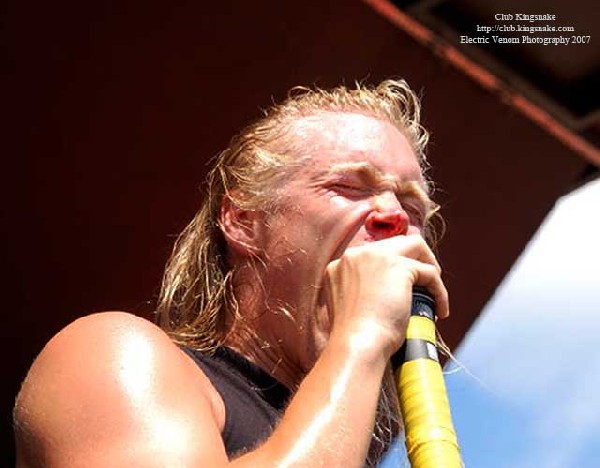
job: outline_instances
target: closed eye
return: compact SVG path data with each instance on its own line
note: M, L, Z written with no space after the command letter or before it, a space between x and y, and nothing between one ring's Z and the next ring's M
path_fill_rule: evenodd
M342 183L335 183L330 187L335 191L341 195L352 197L355 197L368 195L373 191L367 187L356 184Z

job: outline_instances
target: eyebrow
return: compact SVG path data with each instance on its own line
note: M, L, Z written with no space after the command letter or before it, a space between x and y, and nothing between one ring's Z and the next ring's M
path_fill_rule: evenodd
M386 179L383 173L378 169L370 164L363 162L344 162L333 165L328 172L331 175L335 175L343 173L349 173L351 172L363 177L371 179L374 181L382 181Z

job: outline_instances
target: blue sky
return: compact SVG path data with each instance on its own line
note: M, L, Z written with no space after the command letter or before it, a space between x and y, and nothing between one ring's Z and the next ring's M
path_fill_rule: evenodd
M590 468L600 466L600 180L596 180L560 199L492 298L455 354L468 371L449 365L446 381L454 420L466 466L480 468ZM398 462L402 455L395 455L381 465L386 467L407 465Z

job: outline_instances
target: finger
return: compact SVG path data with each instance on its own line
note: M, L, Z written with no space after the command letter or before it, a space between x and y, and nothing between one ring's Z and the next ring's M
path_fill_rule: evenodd
M426 288L433 297L436 304L436 314L441 319L447 318L450 314L448 292L441 278L437 269L431 265L422 263L416 270L416 277L413 285Z
M381 247L389 250L390 254L400 256L411 258L418 261L432 265L437 269L438 273L441 273L441 267L432 250L420 234L410 234L412 235L398 236L390 238L377 242Z

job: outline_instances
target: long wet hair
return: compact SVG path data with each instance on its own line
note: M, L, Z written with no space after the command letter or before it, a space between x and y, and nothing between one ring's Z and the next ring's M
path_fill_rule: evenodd
M359 113L390 122L406 137L419 161L424 175L428 167L424 152L430 134L420 125L420 101L404 80L386 80L373 88L358 82L354 88L340 86L330 90L300 87L293 89L282 104L274 105L265 111L263 117L248 126L232 139L228 147L218 155L207 178L206 196L197 214L179 236L165 271L158 303L156 320L175 342L210 352L222 343L225 336L225 316L230 321L242 320L235 295L232 280L235 273L226 262L226 244L220 223L220 207L225 196L232 204L244 210L274 210L277 190L292 173L300 152L292 127L296 120L323 112L350 112ZM435 229L430 229L431 223L426 223L425 237L433 242ZM432 209L431 216L438 210Z

